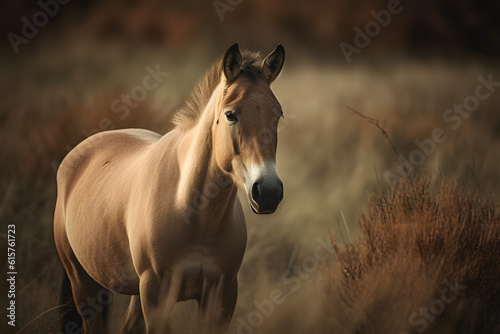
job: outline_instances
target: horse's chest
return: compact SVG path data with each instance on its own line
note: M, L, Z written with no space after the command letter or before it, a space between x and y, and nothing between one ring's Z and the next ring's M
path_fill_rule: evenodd
M215 231L208 231L193 227L191 228L165 231L164 233L157 233L154 242L153 251L151 255L154 257L153 262L159 271L166 270L170 271L173 270L182 272L185 278L189 277L189 281L194 282L201 277L212 277L214 278L222 276L226 277L235 275L238 270L242 260L246 245L246 230L240 228L234 229L223 229Z
M232 271L240 265L246 245L246 236L236 235L231 238L226 236L218 235L206 235L179 235L174 238L170 238L158 244L154 252L156 257L155 262L164 267L182 268L184 271L193 268L194 273L199 267L205 273L209 273L214 275L221 274L227 274L227 271Z
M143 269L153 268L156 273L171 273L176 272L182 275L181 299L197 298L205 282L212 282L216 284L223 277L225 281L233 279L239 270L246 246L246 228L243 216L216 222L202 223L198 224L194 223L186 224L183 220L169 219L158 219L150 225L153 229L142 235L147 242L142 242L140 248L141 260L134 262L142 264Z

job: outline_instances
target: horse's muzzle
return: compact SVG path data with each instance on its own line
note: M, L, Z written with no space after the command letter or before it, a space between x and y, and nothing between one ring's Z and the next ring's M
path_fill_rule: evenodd
M270 214L274 212L283 198L283 185L282 181L278 178L263 177L259 179L254 182L251 188L250 199L252 209L254 213L261 214Z

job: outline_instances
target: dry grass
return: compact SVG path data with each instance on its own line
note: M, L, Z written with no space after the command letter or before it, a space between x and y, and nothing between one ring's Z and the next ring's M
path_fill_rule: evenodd
M416 183L414 187L408 184L389 194L380 194L372 198L367 210L360 219L362 234L356 245L336 248L339 262L327 273L325 289L325 314L336 333L398 333L402 331L434 333L497 333L500 328L500 213L491 201L464 189L456 182L442 183L435 192L430 189L430 182L424 179ZM456 296L451 290L450 285L454 287Z

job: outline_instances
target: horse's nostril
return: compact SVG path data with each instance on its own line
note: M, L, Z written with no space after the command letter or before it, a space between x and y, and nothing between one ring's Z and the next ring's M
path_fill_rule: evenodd
M257 182L255 182L252 187L252 197L254 201L258 203L261 199L261 193L259 187L259 183Z

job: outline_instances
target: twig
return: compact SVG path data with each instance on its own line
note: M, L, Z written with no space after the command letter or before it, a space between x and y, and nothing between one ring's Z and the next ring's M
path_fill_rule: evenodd
M340 225L340 220L337 216L337 223L341 238L344 245L346 244L346 240L343 234L342 229Z
M468 166L471 172L472 177L480 193L484 200L485 199L487 198L486 194L483 190L475 174L474 167L475 163L473 159L473 165L471 165L469 164Z
M38 315L34 318L31 320L15 333L18 334L25 330L29 325L37 320L41 317L48 313L61 308L68 307L70 306L65 304L64 305L60 305L50 308Z
M52 265L47 266L46 268L41 271L32 279L20 290L19 295L20 296L24 294L33 282L34 282L43 274L49 270L54 270L53 265L57 258L57 256L54 256L52 259Z
M389 203L386 197L385 193L382 188L382 186L379 179L377 171L375 164L374 165L374 170L377 182L379 189L380 192L385 203L387 208L389 207Z
M391 146L391 147L399 159L402 166L405 169L407 177L413 190L414 190L412 179L409 170L406 170L406 167L404 163L403 158L399 153L388 135L386 130L381 126L380 125L379 119L372 118L365 115L349 106L346 106L347 108L357 115L363 118L376 127L380 130Z
M347 239L350 245L351 241L350 231L345 218L344 214L342 210L340 210L340 212L344 226L346 230L347 234Z

